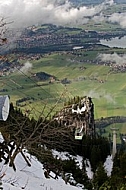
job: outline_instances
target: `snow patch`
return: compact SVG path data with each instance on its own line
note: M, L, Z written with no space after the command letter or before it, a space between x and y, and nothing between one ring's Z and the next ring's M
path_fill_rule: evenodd
M29 160L31 164L31 167L28 166L21 155L22 154L18 154L15 160L16 169L16 173L12 168L7 165L5 165L2 163L0 163L0 176L3 174L5 174L1 180L2 182L2 186L4 190L9 190L7 189L16 190L24 189L27 190L36 190L34 189L41 190L76 190L83 189L80 187L76 187L69 184L70 183L66 184L65 181L61 178L59 177L58 179L48 178L50 179L45 178L44 173L43 165L33 156L32 156L27 153L25 155Z
M109 155L106 159L105 164L104 162L104 167L106 171L108 176L111 176L112 169L113 167L113 163L112 156Z

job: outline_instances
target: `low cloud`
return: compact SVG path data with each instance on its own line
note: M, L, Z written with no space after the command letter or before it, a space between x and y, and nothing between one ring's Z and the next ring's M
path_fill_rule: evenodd
M113 0L107 0L100 4L99 5L87 7L88 6L82 6L78 8L74 7L69 1L65 0L4 0L0 0L0 12L2 17L8 18L12 21L14 21L13 26L14 27L26 27L32 25L42 24L49 23L60 25L67 25L67 24L71 25L75 25L84 24L86 23L96 15L101 13L102 9L103 10L114 3Z
M115 53L111 54L98 54L100 55L96 58L102 61L106 62L110 61L108 62L113 62L120 65L122 64L126 64L126 54L120 55L116 54L118 53Z
M109 18L108 21L114 23L118 23L122 28L126 28L126 13L116 13L112 14Z
M100 13L100 14L95 16L92 18L94 22L99 23L104 22L102 21L107 21L107 19L104 14L103 16L103 13Z
M84 94L85 94L89 97L93 98L100 99L101 94L99 92L92 90L91 89L88 93L84 92Z
M116 103L111 94L106 94L106 93L102 96L108 101L106 102L111 103L116 104Z
M20 70L20 73L24 72L22 73L26 73L31 70L32 66L32 65L28 60L25 64L24 62L24 66L20 68L19 72Z
M94 98L95 99L99 99L103 98L109 103L116 104L116 103L113 97L110 93L108 93L104 90L103 90L99 92L94 90L90 90L87 94L85 91L84 95L85 94L93 99Z

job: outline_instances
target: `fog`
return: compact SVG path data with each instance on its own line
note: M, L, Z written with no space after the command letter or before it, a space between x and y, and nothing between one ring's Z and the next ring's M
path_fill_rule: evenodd
M113 23L118 23L122 28L126 28L126 13L115 13L111 15L108 20Z
M108 103L116 104L115 100L114 99L113 94L111 94L107 92L103 89L101 91L91 90L88 92L84 92L84 94L88 94L86 95L93 98L91 99L96 99L101 100L99 99L104 98L107 102Z
M88 7L86 6L82 6L78 8L74 7L68 0L4 0L0 0L0 16L6 18L10 21L14 21L13 22L12 26L16 28L21 28L33 25L39 25L43 24L50 23L58 25L67 25L71 26L75 25L76 26L81 24L81 25L86 23L91 19L96 18L96 15L99 15L99 18L103 19L104 18L101 12L109 6L113 5L114 1L112 0L106 0L102 3L98 5ZM109 19L111 23L112 22L116 22L114 18L115 18L113 14ZM118 18L117 17L117 22L122 22L118 20ZM121 16L119 20L123 19Z
M21 67L19 71L19 73L20 71L22 75L22 71L24 73L26 73L31 70L32 66L32 65L28 60L25 64L24 62L24 66Z
M120 55L116 53L112 53L114 54L99 54L98 59L101 59L99 60L106 62L104 61L109 62L107 61L113 62L120 65L122 64L126 64L126 54Z

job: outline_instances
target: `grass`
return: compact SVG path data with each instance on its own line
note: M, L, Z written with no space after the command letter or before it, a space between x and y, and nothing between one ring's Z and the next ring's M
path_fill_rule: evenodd
M16 100L20 99L24 97L34 97L35 101L25 103L27 104L21 109L25 109L29 107L33 108L35 104L37 109L41 110L41 106L46 102L52 107L61 96L60 104L56 106L59 110L59 105L63 106L63 101L68 99L70 97L87 95L92 97L95 105L95 117L104 117L116 115L125 115L126 111L126 105L125 101L126 87L125 80L126 82L126 77L125 73L112 74L108 74L110 68L103 65L91 64L84 62L86 61L80 62L78 60L85 60L84 51L81 58L77 60L75 55L69 54L63 54L55 53L47 56L37 61L33 61L32 64L33 66L31 71L25 74L17 72L5 77L1 77L0 89L4 88L8 90L7 93L11 96L11 101L15 104ZM33 78L31 73L35 73L38 72L45 72L55 76L59 81L66 78L72 82L65 85L60 82L56 81L50 85L48 81L38 81ZM94 59L97 55L97 51L86 52L87 55L86 58ZM105 81L102 83L99 81ZM20 88L22 85L23 89Z
M103 136L107 137L108 138L109 138L109 134L111 134L111 141L112 139L112 132L111 128L115 128L118 129L117 134L117 143L120 144L121 144L120 135L121 134L125 134L126 132L126 123L115 123L113 124L112 124L106 127L105 129L105 133L103 133Z
M89 60L94 60L99 53L110 53L114 52L119 53L126 53L126 49L115 49L105 47L97 46L90 51L84 50L78 50L78 54L83 54L80 56L76 56L68 52L67 54L63 53L53 53L42 58L40 60L32 61L32 69L24 75L23 73L15 72L8 76L2 77L0 79L0 89L7 89L7 92L2 92L1 90L1 95L6 93L10 95L10 99L16 106L16 101L27 96L36 98L34 101L23 102L22 110L31 109L31 116L39 117L44 108L46 114L58 100L58 103L53 113L61 108L63 105L64 100L68 100L70 97L87 95L92 97L95 107L95 118L112 116L121 115L125 116L126 110L126 103L125 99L126 91L126 74L124 73L112 74L114 73L108 74L110 68L106 66L87 63L86 59ZM97 23L92 20L82 26L77 27L83 30L91 30L107 32L111 32L117 33L121 30L119 25L106 22L105 21ZM31 75L38 72L45 72L56 77L60 81L65 78L71 81L71 83L65 85L57 81L52 84L49 83L49 81L38 81ZM104 15L110 15L115 12L125 12L126 5L120 5L116 4L112 6L108 6L104 11ZM79 30L66 28L62 28L55 32L61 33L76 34L80 32ZM42 25L40 28L46 29L50 26L46 25ZM9 58L13 60L13 54ZM21 63L22 63L28 60L22 60ZM90 40L88 37L84 40ZM105 81L102 83L99 81ZM49 106L45 106L46 103ZM23 89L20 88L22 85ZM80 60L85 60L81 62Z
M101 22L99 19L99 23L97 19L97 22L96 22L92 20L90 20L90 21L82 26L79 27L82 28L85 30L93 30L101 32L114 32L115 34L119 31L121 30L119 25L114 23L110 23L103 20ZM125 14L126 4L114 4L116 5L105 7L107 8L102 11L103 15L107 16L108 14L108 16L113 14L114 13L119 13L119 12L123 13L124 12Z

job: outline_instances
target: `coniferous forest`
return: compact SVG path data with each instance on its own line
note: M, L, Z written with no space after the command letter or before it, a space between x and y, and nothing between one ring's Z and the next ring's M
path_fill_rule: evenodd
M73 132L64 126L51 119L40 118L36 121L34 118L30 119L19 109L14 108L13 104L11 104L9 116L6 122L1 122L1 127L0 125L1 132L4 138L4 143L1 143L0 161L3 161L11 167L16 171L16 165L14 164L14 160L19 152L21 153L24 158L24 163L25 161L29 164L27 159L23 154L22 149L27 149L30 154L35 155L38 159L43 164L46 169L55 172L56 176L60 175L63 170L64 173L72 173L73 176L76 182L84 185L88 190L95 189L105 189L118 190L126 188L126 154L123 149L123 147L119 150L115 157L113 161L113 167L112 171L111 176L107 176L107 174L104 168L104 163L108 155L110 155L110 145L107 139L103 137L96 135L93 137L88 136L84 136L82 141L78 141L74 139ZM52 154L52 148L60 152L67 151L71 155L81 155L83 159L83 166L81 170L76 162L72 157L68 160L63 161L59 159L54 158ZM93 179L89 179L86 173L86 166L84 162L87 158L90 161L93 174ZM12 155L13 146L17 147ZM70 179L64 177L64 180L68 180ZM9 154L6 158L5 153ZM9 145L10 149L6 149ZM76 185L75 183L71 185Z

